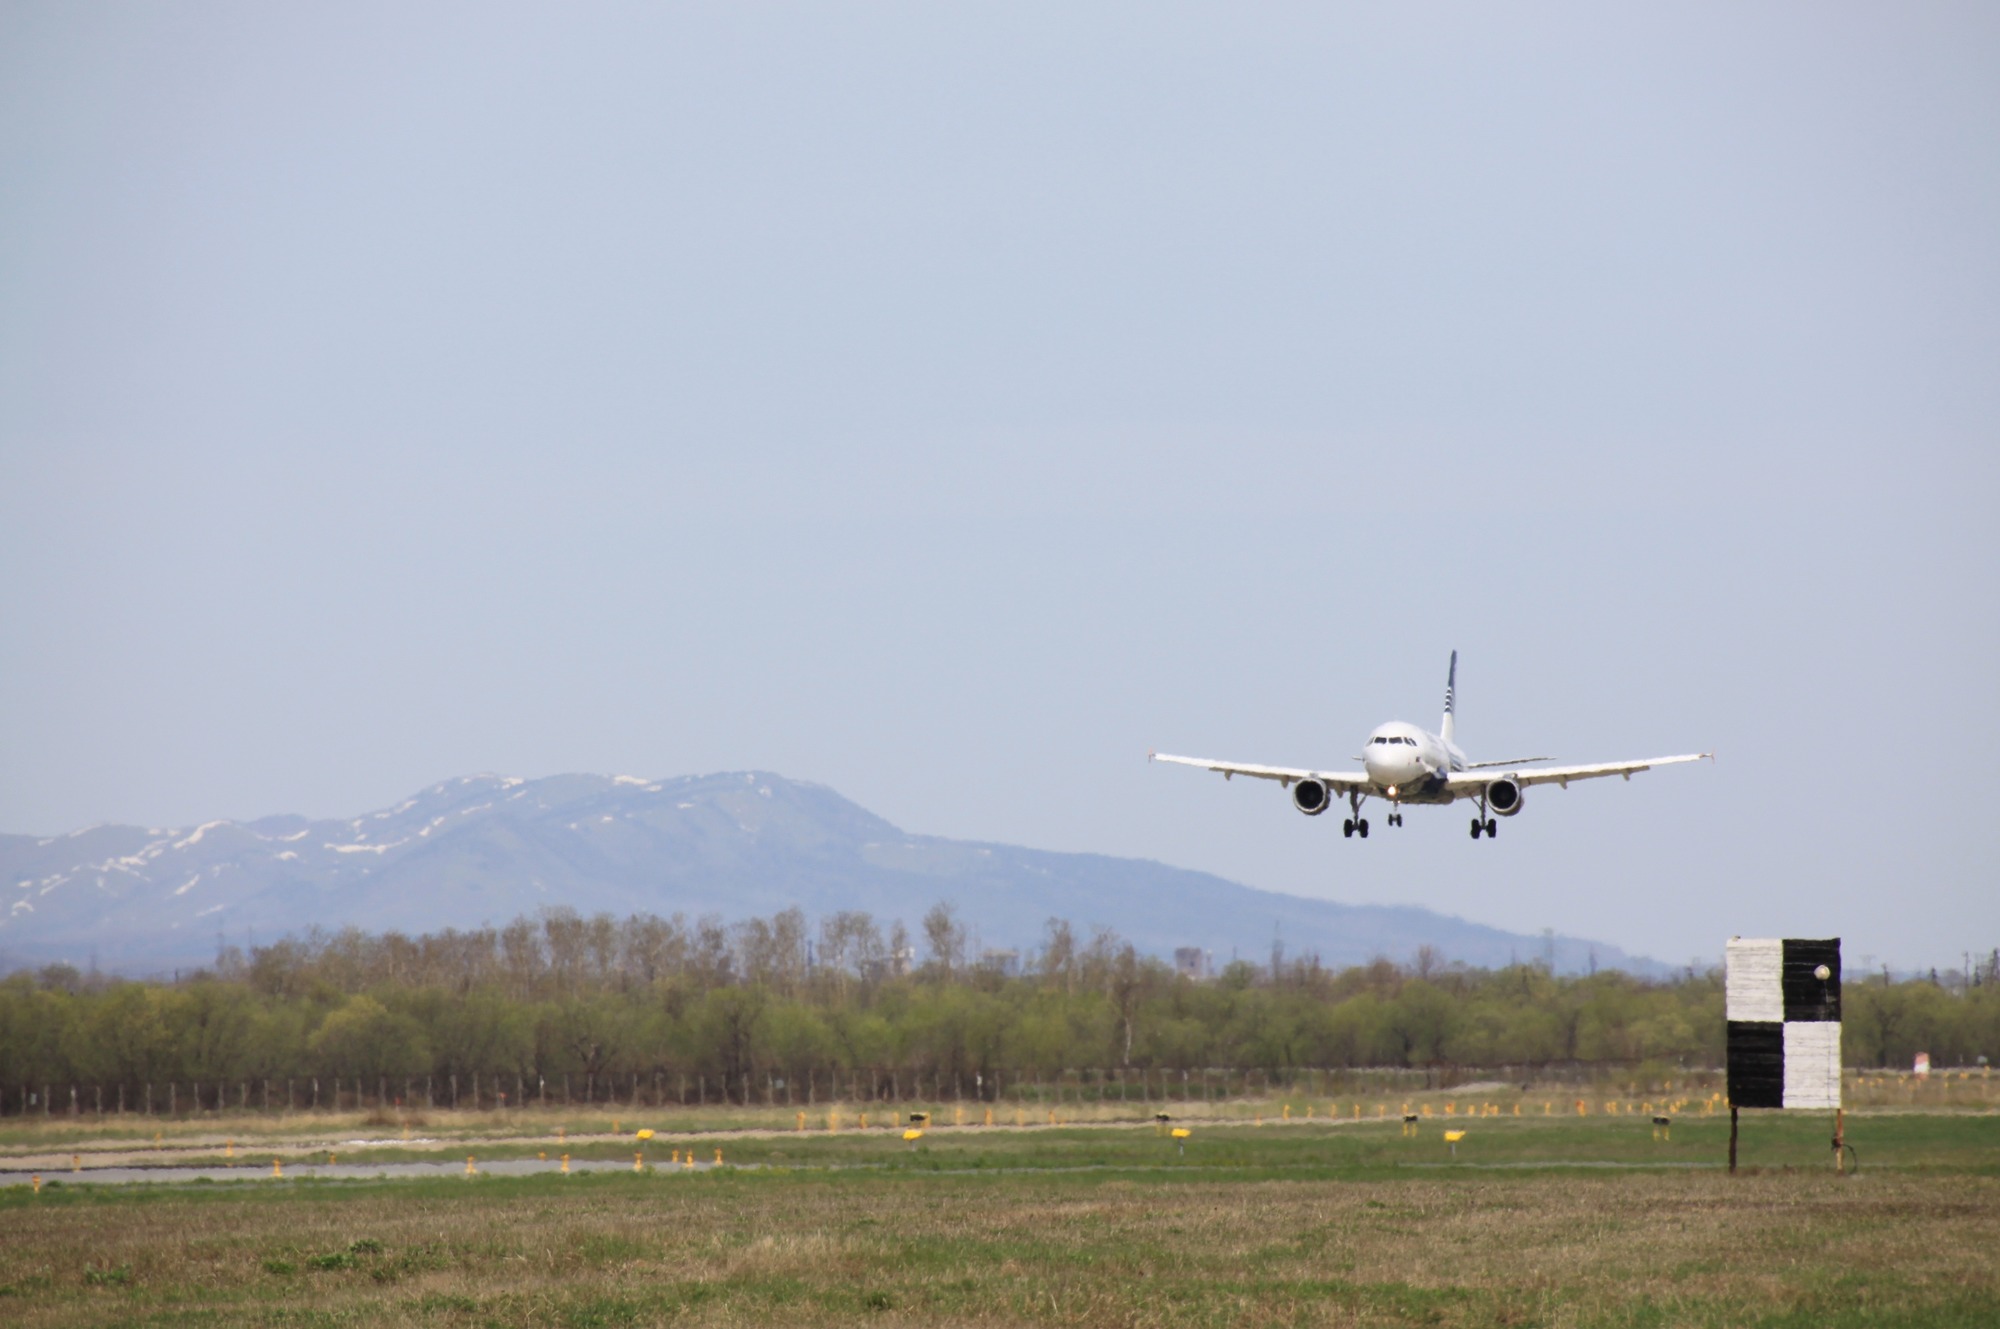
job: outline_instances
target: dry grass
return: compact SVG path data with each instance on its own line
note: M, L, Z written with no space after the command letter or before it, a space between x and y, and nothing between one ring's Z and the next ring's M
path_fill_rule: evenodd
M1167 1147L1143 1132L1065 1132L1076 1159L1103 1158L1092 1171L936 1171L929 1168L1008 1168L1046 1154L1056 1138L965 1136L924 1153L842 1154L855 1140L821 1141L850 1170L175 1188L76 1188L0 1197L0 1322L23 1326L106 1323L781 1324L894 1324L1739 1326L1990 1325L2000 1321L2000 1127L1994 1118L1870 1121L1873 1156L1908 1159L1842 1181L1820 1166L1727 1177L1715 1171L1474 1170L1327 1162L1326 1148L1356 1133L1234 1129L1172 1166L1137 1166L1135 1150ZM1528 1150L1607 1148L1622 1126L1603 1122L1483 1130L1478 1138ZM1781 1124L1761 1119L1756 1158L1779 1158Z

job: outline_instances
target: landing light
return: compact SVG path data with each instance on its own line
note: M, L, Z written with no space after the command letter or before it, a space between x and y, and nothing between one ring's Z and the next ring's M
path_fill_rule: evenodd
M1398 786L1392 785L1387 788L1387 796L1393 799L1398 798Z

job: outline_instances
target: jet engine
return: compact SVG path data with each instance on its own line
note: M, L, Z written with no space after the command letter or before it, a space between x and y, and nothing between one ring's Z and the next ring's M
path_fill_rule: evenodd
M1292 797L1295 805L1300 812L1309 816L1318 816L1328 807L1330 800L1327 786L1319 780L1300 780L1293 788Z
M1524 789L1515 779L1502 778L1490 782L1486 788L1486 804L1491 812L1500 816L1511 817L1520 811L1524 797Z

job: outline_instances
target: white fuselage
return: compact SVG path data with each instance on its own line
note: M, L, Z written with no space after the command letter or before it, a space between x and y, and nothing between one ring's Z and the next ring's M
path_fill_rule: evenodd
M1407 722L1390 722L1377 727L1368 738L1360 758L1372 782L1383 795L1396 802L1449 804L1454 797L1443 781L1450 773L1467 768L1464 754L1444 738Z

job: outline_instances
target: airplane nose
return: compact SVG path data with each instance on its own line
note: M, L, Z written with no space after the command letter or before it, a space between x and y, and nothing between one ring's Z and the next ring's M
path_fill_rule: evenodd
M1417 758L1413 750L1406 747L1392 747L1383 755L1381 779L1385 782L1400 785L1407 785L1415 781L1419 773Z
M1409 762L1404 755L1406 749L1392 747L1370 746L1364 763L1373 781L1382 785L1407 783L1411 774Z

